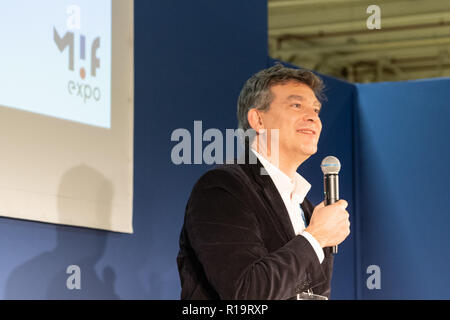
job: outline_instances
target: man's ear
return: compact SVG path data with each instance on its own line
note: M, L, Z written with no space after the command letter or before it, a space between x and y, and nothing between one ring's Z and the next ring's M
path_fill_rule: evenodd
M260 115L260 114L256 108L253 108L248 111L247 116L250 127L254 129L257 132L259 132L259 130L264 128L263 120L262 119Z

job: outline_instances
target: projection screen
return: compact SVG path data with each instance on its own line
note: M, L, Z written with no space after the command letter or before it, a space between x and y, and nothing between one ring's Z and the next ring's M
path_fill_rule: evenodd
M133 115L134 111L133 54L133 1L109 0L44 0L38 1L17 0L0 2L0 37L2 51L0 57L0 216L132 233L133 165Z

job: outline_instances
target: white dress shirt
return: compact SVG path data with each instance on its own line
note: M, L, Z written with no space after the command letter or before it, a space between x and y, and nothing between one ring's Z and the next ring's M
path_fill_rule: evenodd
M262 164L274 183L286 207L295 233L295 235L301 235L309 241L317 255L320 263L324 260L324 253L318 241L308 232L304 231L305 225L302 216L303 212L300 205L304 200L311 187L311 186L306 179L296 172L293 179L289 178L286 174L253 149L251 149Z

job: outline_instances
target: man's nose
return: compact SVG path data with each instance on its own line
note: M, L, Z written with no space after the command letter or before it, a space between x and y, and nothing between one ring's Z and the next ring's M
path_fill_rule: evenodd
M319 121L319 117L317 113L314 109L315 108L308 108L305 112L304 117L304 121L311 122L315 122Z

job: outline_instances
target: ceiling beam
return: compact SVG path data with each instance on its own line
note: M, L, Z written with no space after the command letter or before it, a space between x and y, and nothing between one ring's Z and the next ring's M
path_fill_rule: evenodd
M313 25L308 25L291 27L277 28L269 28L269 37L279 37L285 35L300 35L304 37L321 34L326 34L340 32L350 32L358 30L367 30L366 19L360 19L362 20L326 24L322 23ZM369 30L373 32L378 32L383 31L384 28L390 28L415 24L450 23L450 12L435 12L433 13L428 13L381 18L381 30Z
M368 1L362 0L287 0L283 1L268 1L268 9L289 8L301 6L318 5L343 5L357 3L366 2Z
M282 54L296 54L300 53L303 55L312 55L335 52L342 53L362 52L363 51L379 51L391 49L408 48L415 48L423 46L442 46L450 44L450 37L431 38L417 39L398 41L392 41L368 43L348 44L344 44L328 46L304 47L281 49L275 49L271 52L273 55Z

